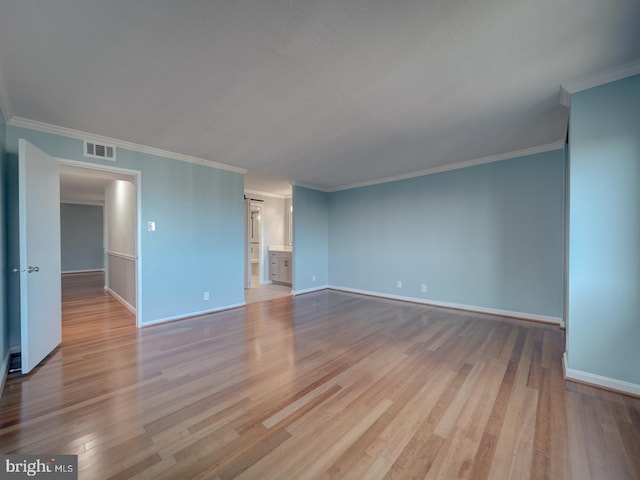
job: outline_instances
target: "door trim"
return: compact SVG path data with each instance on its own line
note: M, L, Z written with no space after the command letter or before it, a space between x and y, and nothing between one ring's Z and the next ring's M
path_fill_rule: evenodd
M251 200L245 197L244 202L244 276L244 286L245 290L251 288L251 267L250 250L251 246L250 233L250 224L251 220L250 216L251 212Z
M142 232L141 205L141 179L142 173L141 171L112 166L72 160L56 157L52 157L62 165L77 167L101 171L105 171L124 174L134 177L135 181L136 195L136 251L135 255L136 285L136 324L137 328L142 328L142 248L141 244Z

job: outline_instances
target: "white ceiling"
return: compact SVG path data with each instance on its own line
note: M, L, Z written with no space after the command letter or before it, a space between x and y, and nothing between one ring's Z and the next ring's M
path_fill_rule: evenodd
M103 204L105 199L105 189L109 184L115 180L124 180L133 181L133 177L115 172L93 169L65 165L61 165L60 170L60 198L62 203Z
M560 84L640 59L640 0L468 0L341 0L337 1L249 0L210 1L206 0L3 0L0 8L0 91L6 89L5 109L20 117L107 136L248 169L246 188L286 194L290 181L328 187L364 182L557 142L565 136L568 111L558 103Z

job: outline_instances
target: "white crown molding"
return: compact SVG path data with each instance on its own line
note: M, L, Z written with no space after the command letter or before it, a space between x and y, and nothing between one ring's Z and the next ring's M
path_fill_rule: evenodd
M418 177L460 169L475 166L526 156L560 149L564 147L564 140L559 140L553 143L505 153L456 163L427 169L415 172L388 177L376 180L362 182L336 187L332 187L316 188L328 192L332 192L386 183ZM310 186L307 188L314 188Z
M616 67L572 81L562 84L561 88L565 90L568 94L573 94L578 92L584 90L629 77L635 75L640 74L640 60Z
M109 143L121 148L157 156L229 171L236 173L247 174L247 169L224 164L213 161L190 156L156 148L133 143L99 135L37 121L27 119L20 117L12 117L7 123L7 125L39 131L68 137L83 140L87 140L99 143Z
M565 144L564 140L559 140L552 143L520 150L455 163L408 173L367 181L333 187L321 186L313 184L300 182L291 182L291 186L298 186L328 193L344 190L387 183L444 172L506 160L556 150L563 148Z
M282 199L287 198L283 195L275 194L273 193L255 190L247 189L245 189L244 192L246 194L262 196L280 199Z
M308 183L293 181L295 182L291 182L292 187L301 187L323 192L327 193L333 191L331 187L327 187Z
M568 357L567 352L564 352L562 362L563 360L563 370L565 379L605 389L640 397L640 385L608 377L570 368L568 365Z

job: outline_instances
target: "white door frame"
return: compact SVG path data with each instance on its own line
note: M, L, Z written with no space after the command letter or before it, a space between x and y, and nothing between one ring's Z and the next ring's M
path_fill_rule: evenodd
M136 193L136 237L135 254L136 258L135 262L136 278L136 325L139 329L142 325L142 251L141 244L142 230L141 207L141 180L142 172L138 170L134 170L93 163L78 161L54 157L58 161L60 165L117 173L128 175L134 178ZM108 267L105 264L105 272Z
M244 203L244 260L245 258L244 267L244 288L247 289L251 288L251 258L250 251L251 245L250 233L251 224L250 226L251 218L250 219L251 211L251 200L245 196Z
M264 226L263 203L259 202L251 201L250 204L250 213L252 207L257 207L260 216L259 225L259 239L258 248L259 252L258 273L258 285L265 283L263 279L264 265L264 247L263 249L264 241L263 242L264 234ZM252 271L250 268L250 274L252 277ZM256 285L251 285L252 289Z

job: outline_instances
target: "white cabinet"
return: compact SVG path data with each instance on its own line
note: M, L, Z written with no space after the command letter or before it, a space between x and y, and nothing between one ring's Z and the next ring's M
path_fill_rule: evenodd
M284 283L291 284L291 256L289 253L289 258L278 257L278 281Z
M291 285L292 281L292 253L287 251L269 251L269 269L271 281Z

